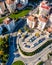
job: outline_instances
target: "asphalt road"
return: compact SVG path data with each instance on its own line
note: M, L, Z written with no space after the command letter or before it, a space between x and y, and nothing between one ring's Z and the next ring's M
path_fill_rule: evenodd
M43 60L45 54L47 56L48 53L52 51L52 49L48 48L51 46L52 46L52 45L47 46L44 50L43 50L39 53L35 55L31 58L23 58L21 55L19 58L15 58L14 61L18 60L22 60L23 61L29 65L32 63L35 63L32 65L35 65L39 60L39 58L42 58L40 60Z

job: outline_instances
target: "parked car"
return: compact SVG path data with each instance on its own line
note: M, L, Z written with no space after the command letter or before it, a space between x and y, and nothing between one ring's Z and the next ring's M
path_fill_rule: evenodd
M19 57L20 57L20 54L17 54L14 56Z
M52 33L50 33L49 37L52 38Z
M37 38L34 36L28 41L32 42Z
M38 42L40 43L44 41L46 39L44 38L40 39Z
M30 46L29 45L25 45L25 47L30 48Z

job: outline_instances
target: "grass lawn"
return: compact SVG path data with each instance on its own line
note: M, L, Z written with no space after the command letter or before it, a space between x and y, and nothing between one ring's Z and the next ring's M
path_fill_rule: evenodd
M25 9L17 12L17 14L13 13L15 14L11 14L8 16L14 19L17 19L21 17L23 17L29 13L29 12L32 8L33 7L28 7ZM2 18L0 18L0 25L2 23L4 18L6 18L6 16Z
M29 13L29 10L24 10L20 11L16 14L11 14L10 17L15 19L16 17L16 19L24 16L28 13Z
M11 65L25 65L22 61L18 60L18 61L15 62Z
M5 18L5 17L1 18L0 19L0 25L2 23Z

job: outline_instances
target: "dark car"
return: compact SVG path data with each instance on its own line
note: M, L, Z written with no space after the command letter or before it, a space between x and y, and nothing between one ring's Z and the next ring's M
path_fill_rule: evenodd
M14 56L19 57L20 57L20 54L17 54Z
M49 37L52 38L52 33L50 33Z
M32 42L37 38L34 36L28 41Z
M41 60L41 56L40 58L37 60Z

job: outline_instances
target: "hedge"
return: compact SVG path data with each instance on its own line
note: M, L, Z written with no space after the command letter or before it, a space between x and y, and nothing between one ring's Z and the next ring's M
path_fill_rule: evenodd
M25 52L20 48L20 44L19 47L19 48L22 53L23 54L27 56L31 56L42 51L42 50L52 43L52 40L50 40L48 41L41 46L39 48L32 52Z

